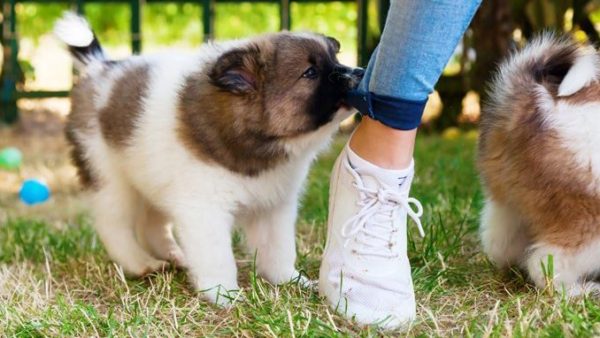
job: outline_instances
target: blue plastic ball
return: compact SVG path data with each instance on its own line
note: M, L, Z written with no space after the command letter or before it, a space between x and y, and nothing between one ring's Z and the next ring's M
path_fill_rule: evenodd
M45 202L49 199L50 195L50 190L48 186L42 181L37 179L29 179L24 181L20 190L19 195L20 199L27 205L32 205Z

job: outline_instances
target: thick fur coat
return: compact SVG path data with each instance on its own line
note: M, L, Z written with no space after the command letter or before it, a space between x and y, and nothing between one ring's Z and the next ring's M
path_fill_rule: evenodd
M321 35L305 33L277 33L246 40L204 45L195 53L136 56L120 61L108 60L85 19L68 13L56 26L55 33L69 46L81 76L72 90L72 111L69 117L67 131L82 182L90 190L95 228L111 258L132 275L142 275L161 268L168 261L187 268L192 282L210 301L227 303L227 291L238 289L235 261L231 245L232 228L237 224L244 229L250 253L256 254L256 271L274 284L300 277L294 266L296 254L294 229L299 197L311 162L337 129L339 121L349 115L342 102L346 92L357 85L363 70L345 67L337 62L338 41Z
M545 287L548 281L572 295L600 290L600 285L595 280L600 269L600 146L600 57L594 48L576 43L567 38L559 38L546 34L535 39L501 65L490 92L490 101L482 112L481 131L478 160L486 197L481 224L481 235L484 249L492 261L501 266L519 265L526 269L533 282L539 287Z

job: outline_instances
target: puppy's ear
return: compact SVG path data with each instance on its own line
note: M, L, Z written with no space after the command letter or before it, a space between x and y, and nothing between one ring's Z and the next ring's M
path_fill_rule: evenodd
M335 52L336 54L339 53L341 47L340 42L336 39L332 37L327 36L326 39L327 37L328 42Z
M221 55L214 65L209 75L213 84L222 89L238 95L247 94L256 91L259 85L261 64L260 51L256 45L244 48L231 50Z

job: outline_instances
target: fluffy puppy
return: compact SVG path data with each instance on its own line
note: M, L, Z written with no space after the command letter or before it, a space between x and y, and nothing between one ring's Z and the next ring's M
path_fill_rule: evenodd
M491 260L500 266L521 264L537 287L543 287L549 283L573 296L600 289L600 285L594 279L600 270L600 157L600 85L598 81L600 69L600 57L592 47L578 44L565 37L559 38L547 34L537 38L502 64L493 83L490 95L491 102L484 108L482 114L478 161L486 197L481 223L481 237L484 249Z
M358 84L364 71L342 66L335 58L340 46L335 39L308 33L277 33L246 40L204 45L195 53L132 57L118 61L108 60L85 19L72 14L67 14L55 27L55 34L66 43L75 59L80 76L72 91L72 110L68 118L67 135L73 147L73 157L83 183L91 191L94 226L110 257L130 275L143 275L160 268L167 260L186 267L194 286L213 302L227 302L227 297L218 297L221 291L238 289L235 260L230 244L233 225L243 226L250 251L256 254L256 271L272 283L282 283L299 276L294 266L296 253L294 229L300 192L311 162L337 129L339 123L350 111L342 108L345 93Z

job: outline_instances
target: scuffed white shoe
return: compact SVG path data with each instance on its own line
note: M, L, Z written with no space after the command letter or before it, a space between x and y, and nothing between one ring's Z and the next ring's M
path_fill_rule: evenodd
M421 204L415 199L408 196L414 172L413 164L397 179L395 187L386 184L376 177L376 171L353 168L348 157L349 150L347 145L338 158L331 175L327 242L320 269L319 291L336 311L363 324L374 324L388 330L407 327L416 317L416 309L410 265L407 255L407 216L411 217L418 227L422 237L424 233L419 219L423 212Z

